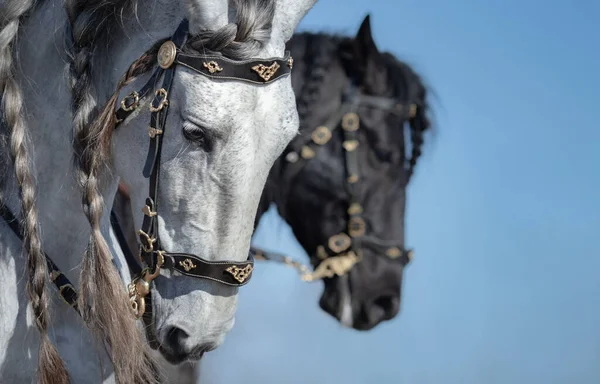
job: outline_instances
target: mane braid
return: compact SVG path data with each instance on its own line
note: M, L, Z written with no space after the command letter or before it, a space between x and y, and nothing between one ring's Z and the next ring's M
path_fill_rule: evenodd
M107 25L116 22L117 9L132 5L134 1L97 0L93 1L67 0L66 4L72 35L66 37L71 40L70 64L73 122L73 141L75 170L82 190L83 209L91 227L91 235L82 263L79 307L86 322L99 342L105 343L113 364L117 383L157 383L155 367L149 348L137 326L129 308L128 298L119 274L112 262L112 256L100 229L100 224L104 203L99 187L101 170L109 157L110 142L115 123L114 112L120 89L130 83L138 76L152 69L155 62L158 45L133 63L121 80L116 90L101 111L98 107L96 91L92 85L93 71L91 62L95 49L106 37Z
M236 11L236 17L234 22L230 23L215 31L207 30L202 31L197 35L190 38L186 45L191 49L203 53L207 51L221 54L233 60L242 60L251 58L266 46L270 39L276 4L274 0L231 0Z
M307 64L305 70L305 81L297 100L297 106L301 127L300 132L308 128L305 124L310 115L311 108L314 107L318 100L319 94L333 56L336 54L339 39L335 37L324 34L302 33L294 37L294 39L302 39L306 50Z
M37 209L35 205L36 187L31 168L27 144L28 129L23 113L23 96L19 85L15 79L15 65L13 61L14 49L14 41L18 34L20 24L35 7L35 0L6 0L0 7L0 87L2 106L1 110L2 124L9 136L11 160L13 164L21 202L21 216L23 232L23 249L27 256L27 281L26 290L33 312L35 322L40 338L38 361L38 381L43 384L59 383L64 384L69 383L69 376L63 361L48 336L49 313L48 308L48 295L46 288L47 270L39 233Z
M424 134L431 128L431 123L428 117L429 107L427 96L427 90L418 74L407 64L397 59L388 52L383 55L388 72L392 75L392 82L394 85L394 92L397 97L405 98L411 103L416 104L416 112L409 120L411 145L411 156L407 159L408 163L408 182L413 174L418 160L422 153L422 147L424 143Z

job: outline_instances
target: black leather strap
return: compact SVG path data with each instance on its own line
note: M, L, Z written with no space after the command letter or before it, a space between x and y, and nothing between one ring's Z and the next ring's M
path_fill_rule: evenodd
M117 124L115 128L132 113L133 113L138 106L140 101L147 96L154 88L157 80L162 73L162 69L159 67L153 74L141 90L136 92L133 92L125 97L122 101L120 107L115 113Z
M49 278L58 290L59 296L64 302L75 309L79 313L77 302L78 298L78 295L72 284L69 280L60 270L47 254L44 251L44 256L46 261ZM15 217L8 207L1 205L0 208L0 213L6 223L20 240L23 241L22 230L19 220Z
M176 270L184 275L199 278L208 279L232 286L242 286L247 284L251 277L253 268L254 259L252 254L249 254L248 259L243 262L230 262L210 261L204 260L194 255L183 253L165 253L165 267Z
M208 77L212 79L235 80L257 84L269 84L285 76L290 75L293 61L291 59L290 53L286 52L284 58L276 58L242 61L234 61L222 56L200 56L181 53L177 55L176 63Z
M124 232L118 221L116 214L112 209L110 217L112 227L118 242L121 248L127 263L129 269L131 274L137 275L141 273L142 269L140 265L140 261L137 260L129 246Z

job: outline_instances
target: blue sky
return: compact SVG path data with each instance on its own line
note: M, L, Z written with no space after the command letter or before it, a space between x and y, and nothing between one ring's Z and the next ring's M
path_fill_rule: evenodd
M276 265L259 264L252 283L242 291L237 324L223 346L203 360L203 384L244 383L278 384L371 383L445 384L542 383L600 383L600 135L598 119L594 111L600 110L600 31L598 24L600 2L584 1L482 0L478 1L418 0L320 1L300 25L303 30L321 30L354 34L368 11L377 45L411 64L435 91L436 135L429 140L408 194L407 246L416 248L416 261L406 270L401 316L365 334L343 328L318 308L321 285L301 283L293 272ZM287 226L271 211L262 221L254 243L307 260Z

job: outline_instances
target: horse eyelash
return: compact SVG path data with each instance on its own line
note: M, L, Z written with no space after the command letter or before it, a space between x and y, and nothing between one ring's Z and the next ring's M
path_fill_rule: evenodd
M201 148L209 152L212 147L210 138L207 129L203 127L197 125L187 121L183 123L183 134L186 139L201 147Z

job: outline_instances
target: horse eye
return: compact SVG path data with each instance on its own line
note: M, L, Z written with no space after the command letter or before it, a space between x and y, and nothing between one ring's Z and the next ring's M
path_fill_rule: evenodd
M204 149L204 150L209 151L210 149L210 141L209 143L207 132L205 128L196 125L188 122L183 123L183 134L186 139L190 141Z
M375 149L374 152L379 161L386 163L390 163L392 162L393 152L391 151L380 149Z

